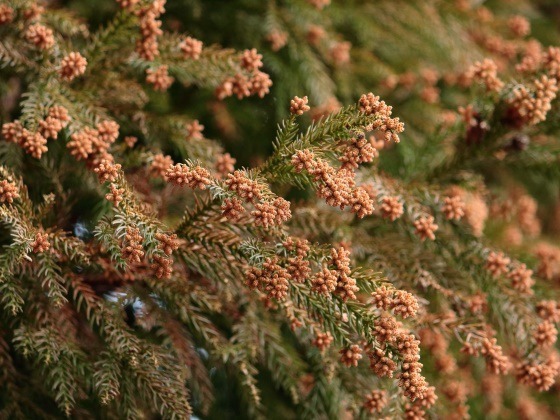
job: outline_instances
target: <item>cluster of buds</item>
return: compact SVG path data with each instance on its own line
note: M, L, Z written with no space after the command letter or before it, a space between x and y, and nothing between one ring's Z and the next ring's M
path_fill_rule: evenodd
M396 341L397 333L401 325L397 320L390 316L381 316L374 321L374 327L372 331L376 338L379 343L393 343Z
M48 149L46 145L48 140L38 132L34 133L24 132L22 139L22 146L27 153L36 159L40 159L43 153L47 153Z
M241 54L240 63L244 72L240 72L233 76L225 79L216 89L215 93L217 98L221 100L234 95L239 99L257 94L261 99L269 92L272 82L268 74L259 70L263 66L262 59L262 55L258 54L255 49L245 51Z
M512 40L506 40L500 36L490 35L473 36L474 40L491 53L501 56L508 60L512 59L516 56L518 43Z
M524 73L529 74L533 73L538 70L541 65L543 60L543 56L542 45L536 40L529 40L526 44L524 53L521 60L515 67L516 71L520 73Z
M422 376L421 371L423 366L419 361L419 353L413 353L411 354L404 354L401 366L401 372L397 375L398 381L398 386L403 390L403 394L412 401L424 399L429 393L430 388L425 378Z
M250 213L255 218L255 224L267 228L274 225L279 225L291 218L290 203L281 197L278 197L271 202L267 201L263 201L255 204L255 210Z
M541 56L541 61L549 77L556 79L558 81L560 78L560 47L554 47L550 46ZM541 52L539 49L538 52Z
M311 270L309 261L302 256L298 255L298 256L288 259L288 264L289 264L287 268L289 273L293 280L299 283L302 283L311 276Z
M497 344L496 338L486 338L479 342L470 343L470 342L465 343L461 351L471 356L477 356L480 354L485 357L486 367L488 371L494 374L505 375L511 369L511 364L507 356L504 355L502 347Z
M116 180L120 170L121 170L121 164L114 164L113 162L103 159L95 169L94 167L94 171L98 176L100 184L108 181L113 182Z
M420 350L419 345L420 341L413 335L401 329L402 325L392 317L388 316L380 316L374 323L374 327L373 332L378 342L385 346L389 344L395 349L402 358L401 371L398 376L399 380L399 385L403 390L405 396L412 400L423 399L427 393L428 388L426 380L421 374L422 365L419 361L419 357ZM368 354L370 358L371 366L374 371L381 376L391 376L396 367L392 361L385 356L383 349L376 349Z
M354 278L350 277L351 271L350 266L349 251L342 247L331 249L331 257L328 263L328 267L323 267L323 269L314 275L311 281L313 291L320 294L330 295L332 293L338 296L344 301L356 299L356 293L359 289Z
M324 352L331 344L334 339L333 339L332 335L328 332L324 333L320 332L317 332L312 344L316 347L322 352Z
M435 233L438 229L438 225L434 221L434 217L430 215L426 216L423 216L414 221L415 232L417 236L418 235L422 241L425 241L426 239L435 240Z
M230 191L235 192L239 197L247 202L257 202L261 198L264 187L258 182L249 178L244 170L237 170L232 174L228 174L227 178L225 182Z
M445 387L442 390L447 399L453 403L463 405L467 402L468 394L469 390L467 385L463 382L458 380L452 380L447 382Z
M359 345L353 344L348 347L344 348L339 352L340 356L340 362L347 367L357 367L359 362L362 358L362 350Z
M520 362L516 367L516 378L519 383L525 384L533 387L540 391L548 391L554 384L556 378L560 372L560 363L557 358L557 356L553 353L548 357L546 361L540 363L527 361Z
M404 395L412 401L427 399L421 404L426 407L433 405L437 397L433 387L429 387L421 373L422 365L419 361L420 357L420 341L412 334L403 329L403 325L390 315L381 315L375 320L372 331L380 347L368 349L368 355L370 362L370 368L380 377L392 377L394 372L397 368L397 364L386 352L389 347L395 350L401 358L401 372L397 375L398 385L402 388ZM417 300L410 293L381 286L372 294L374 305L383 310L394 309L395 314L400 315L404 318L415 315L418 309Z
M144 256L144 251L142 245L143 239L138 228L129 227L127 229L125 237L121 251L122 257L126 260L131 264L137 264L141 262Z
M537 270L538 275L548 280L551 280L557 277L560 273L560 249L547 243L542 242L536 245L533 251L539 262Z
M360 111L367 115L376 116L375 120L371 126L371 130L377 130L384 133L384 138L387 142L392 141L399 144L400 140L398 135L404 131L404 124L397 118L391 118L392 112L392 107L388 105L377 96L370 92L361 96L358 103Z
M481 62L476 62L469 68L465 74L465 80L469 83L478 82L483 84L488 92L499 92L505 84L501 81L497 75L497 64L491 59L485 59Z
M158 255L154 255L152 258L152 263L150 267L158 279L166 278L164 279L170 278L173 270L172 267L173 263L173 259L169 257Z
M515 198L516 212L515 216L517 220L519 227L523 233L531 237L538 236L541 230L541 225L537 213L538 207L536 201L529 195L524 194Z
M62 59L59 71L61 78L67 81L71 81L75 78L85 73L86 68L87 64L87 60L78 52L71 52L66 56Z
M173 161L171 157L167 155L157 154L152 157L152 162L149 168L149 172L152 177L156 177L165 178L165 175L168 169L173 165Z
M156 0L145 7L137 11L137 13L140 19L140 33L141 37L136 41L136 51L144 60L153 61L155 57L159 55L158 36L162 35L161 25L161 21L157 20L164 11L165 0ZM134 2L128 1L126 2L127 6L132 6ZM124 7L125 3L123 0L122 6Z
M451 197L445 197L444 202L442 206L442 211L445 216L448 220L458 220L462 218L465 214L465 204L462 199L459 195Z
M337 42L332 45L329 52L330 53L330 57L333 63L338 66L348 63L350 60L350 52L352 45L349 41L343 41L341 42Z
M175 185L180 186L186 185L190 188L204 190L211 182L211 175L207 170L199 166L190 166L183 164L178 164L168 167L165 173L165 180Z
M548 348L555 344L557 340L558 332L553 322L546 320L538 324L533 334L533 337L538 347L543 348Z
M397 369L397 365L395 361L390 357L386 353L385 349L380 348L376 348L371 350L367 353L370 363L370 368L377 376L381 377L385 377L392 378L394 373Z
M200 124L198 120L194 120L191 122L186 124L187 136L188 139L199 139L203 138L203 136L202 132L204 129L204 125Z
M553 300L541 300L536 306L536 311L538 316L542 319L552 322L556 323L560 322L560 304Z
M515 15L510 18L507 23L509 28L514 35L518 37L524 37L528 35L531 31L531 27L529 21L524 17L520 15Z
M298 98L300 97L296 96L291 100L290 105L290 113L293 115L302 115L306 112L310 110L310 108L308 105L308 98L309 97L305 96L302 98Z
M452 205L454 206L454 215L460 214L460 209L462 206L464 220L471 228L474 235L478 237L482 235L488 215L488 207L482 195L478 193L468 192L457 186L451 186L447 192L447 196L455 201ZM470 111L466 109L465 119L468 120ZM447 214L445 214L445 207L443 210L446 217L451 214L449 208ZM462 202L463 206L459 203Z
M313 276L312 281L312 290L317 293L327 295L335 291L337 284L337 277L336 272L325 267Z
M296 239L292 237L288 237L283 243L283 245L287 252L294 254L298 257L302 257L302 258L307 256L311 248L310 249L309 241L305 239Z
M256 49L252 49L243 51L241 55L241 67L250 72L258 71L263 65L262 59L262 55L258 53Z
M26 21L34 21L41 17L44 12L45 8L41 4L35 3L31 3L29 6L23 9L23 16Z
M226 217L229 221L238 221L245 210L242 201L235 197L226 198L221 205L222 215Z
M510 258L499 252L495 252L491 251L488 256L486 263L486 268L491 274L495 278L508 273L509 271L509 265L511 261Z
M404 211L403 203L399 199L398 197L394 196L386 196L382 198L381 203L380 209L382 217L394 221L401 217Z
M358 133L357 135L344 143L345 147L342 156L339 157L339 161L342 162L342 168L347 169L354 169L358 168L360 164L372 162L379 154L373 145L371 139L368 140L363 133Z
M54 106L49 109L47 117L43 120L39 121L39 128L37 132L31 132L24 128L22 124L17 120L10 123L5 123L2 127L2 135L6 141L15 143L21 146L25 151L36 159L40 159L43 153L48 152L47 143L47 138L57 139L59 133L68 123L70 119L67 111L64 107L58 106Z
M265 187L257 181L249 178L244 170L238 170L228 174L225 183L229 190L236 194L239 198L253 204L255 209L251 213L257 226L262 226L267 229L272 226L276 226L288 221L291 217L290 202L280 197L270 197L269 194L265 194ZM231 197L224 200L222 207L223 214L230 220L238 220L240 215L244 212L244 208L240 200L235 197Z
M185 59L198 60L202 52L203 46L203 42L191 37L186 37L180 43L179 47Z
M136 143L137 143L138 139L137 137L133 136L126 136L124 139L124 143L126 144L128 148L133 148Z
M159 242L158 247L165 255L153 255L152 260L151 268L155 275L158 279L171 277L172 271L173 260L171 257L173 251L179 249L179 242L176 234L168 235L160 232L155 235L156 240Z
M405 318L416 316L419 306L417 299L411 293L401 290L396 290L385 286L381 286L374 292L372 292L373 303L376 307L386 311L393 310L395 314Z
M246 285L251 289L258 289L267 294L268 299L285 300L288 293L290 276L287 270L279 265L277 258L267 258L261 268L251 267L246 274Z
M33 253L43 253L49 249L50 248L50 244L48 240L48 234L45 232L39 232L41 231L37 232L34 240L31 244L31 246Z
M386 391L380 390L375 390L370 393L366 395L365 400L363 404L364 409L371 414L377 413L381 413L387 404L388 400Z
M337 248L332 248L331 251L330 265L335 267L333 271L336 273L337 280L336 287L333 293L339 296L343 301L347 301L349 299L356 299L355 293L359 291L359 289L354 278L350 277L351 272L349 256L351 252L344 247L339 247Z
M515 88L512 98L508 100L510 107L508 111L510 120L519 126L526 125L534 125L545 120L548 112L551 108L551 102L556 98L558 89L557 83L557 79L543 75L534 81L532 90L522 85Z
M527 268L526 264L519 264L510 271L507 276L510 279L512 288L524 294L529 295L533 295L532 286L534 285L534 281L532 277L533 271Z
M437 70L432 69L434 68L425 67L420 72L420 76L421 82L423 86L420 92L420 96L426 103L430 104L434 104L438 102L440 95L440 91L436 86L440 76ZM444 118L445 121L445 115Z
M215 167L217 173L217 177L221 178L226 176L234 171L235 167L236 159L232 157L229 153L220 154L216 160Z
M274 30L270 32L266 36L267 41L271 44L271 48L274 52L278 51L284 47L287 43L288 39L288 35L286 32L278 30Z
M43 50L47 50L53 47L55 43L53 32L51 29L41 24L37 23L29 26L25 33L25 37L27 41L35 45L38 49Z
M147 77L146 78L146 82L153 85L154 89L158 91L165 91L171 86L174 81L173 77L169 76L168 71L168 65L162 65L154 69L150 68L146 70Z
M12 204L15 199L19 198L19 194L18 189L16 184L7 180L2 180L0 183L0 204L5 203Z
M70 149L70 153L78 160L87 159L93 152L93 143L98 135L97 130L88 127L76 133L72 134L71 139L67 144L67 148Z
M119 188L118 184L110 184L109 189L109 193L105 194L105 198L109 201L116 207L118 206L121 201L123 201L123 197L125 190L124 188Z
M79 131L72 134L70 140L66 145L72 155L78 160L86 160L89 166L94 167L98 167L100 163L104 160L108 163L113 162L114 158L108 151L110 147L116 140L119 134L119 126L115 121L106 120L97 124L96 128L86 127Z
M314 153L307 149L299 150L292 156L291 162L294 167L296 172L300 172L304 170L313 176L315 182L318 184L317 191L318 196L324 199L330 206L343 208L348 207L361 218L374 212L373 201L365 189L361 187L356 187L354 178L355 174L352 170L345 168L336 169L330 166L328 162L320 158L315 158Z

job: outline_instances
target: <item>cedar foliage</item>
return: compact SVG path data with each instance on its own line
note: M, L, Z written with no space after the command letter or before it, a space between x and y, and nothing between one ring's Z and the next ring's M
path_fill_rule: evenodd
M69 1L62 5L12 0L0 2L0 295L0 418L343 418L554 418L557 414L559 359L556 349L560 264L558 105L555 100L560 70L559 34L553 23L560 9L549 1L476 1L182 0Z

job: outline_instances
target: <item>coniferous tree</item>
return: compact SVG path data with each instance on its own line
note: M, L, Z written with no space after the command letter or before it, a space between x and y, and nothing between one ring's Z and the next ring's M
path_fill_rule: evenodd
M0 1L0 373L0 418L324 418L554 418L558 413L560 359L556 349L560 269L559 116L556 98L560 76L560 38L554 21L560 10L553 2L539 1L347 0L141 0L44 2L7 0Z

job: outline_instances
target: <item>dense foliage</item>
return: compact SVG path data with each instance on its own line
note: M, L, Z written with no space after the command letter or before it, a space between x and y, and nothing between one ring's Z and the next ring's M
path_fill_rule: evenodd
M38 2L27 0L0 0L0 418L6 418L320 418L558 418L560 357L556 349L560 289L560 113L556 99L560 77L560 39L555 20L560 11L554 1L384 0L145 0Z

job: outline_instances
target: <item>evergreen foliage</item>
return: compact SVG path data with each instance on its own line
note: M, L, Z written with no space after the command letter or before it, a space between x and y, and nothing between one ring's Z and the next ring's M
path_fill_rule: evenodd
M560 170L558 84L560 77L560 36L554 22L560 8L548 1L270 0L113 0L40 3L29 0L2 0L0 12L0 418L281 418L557 418L560 358L555 346L560 312Z

